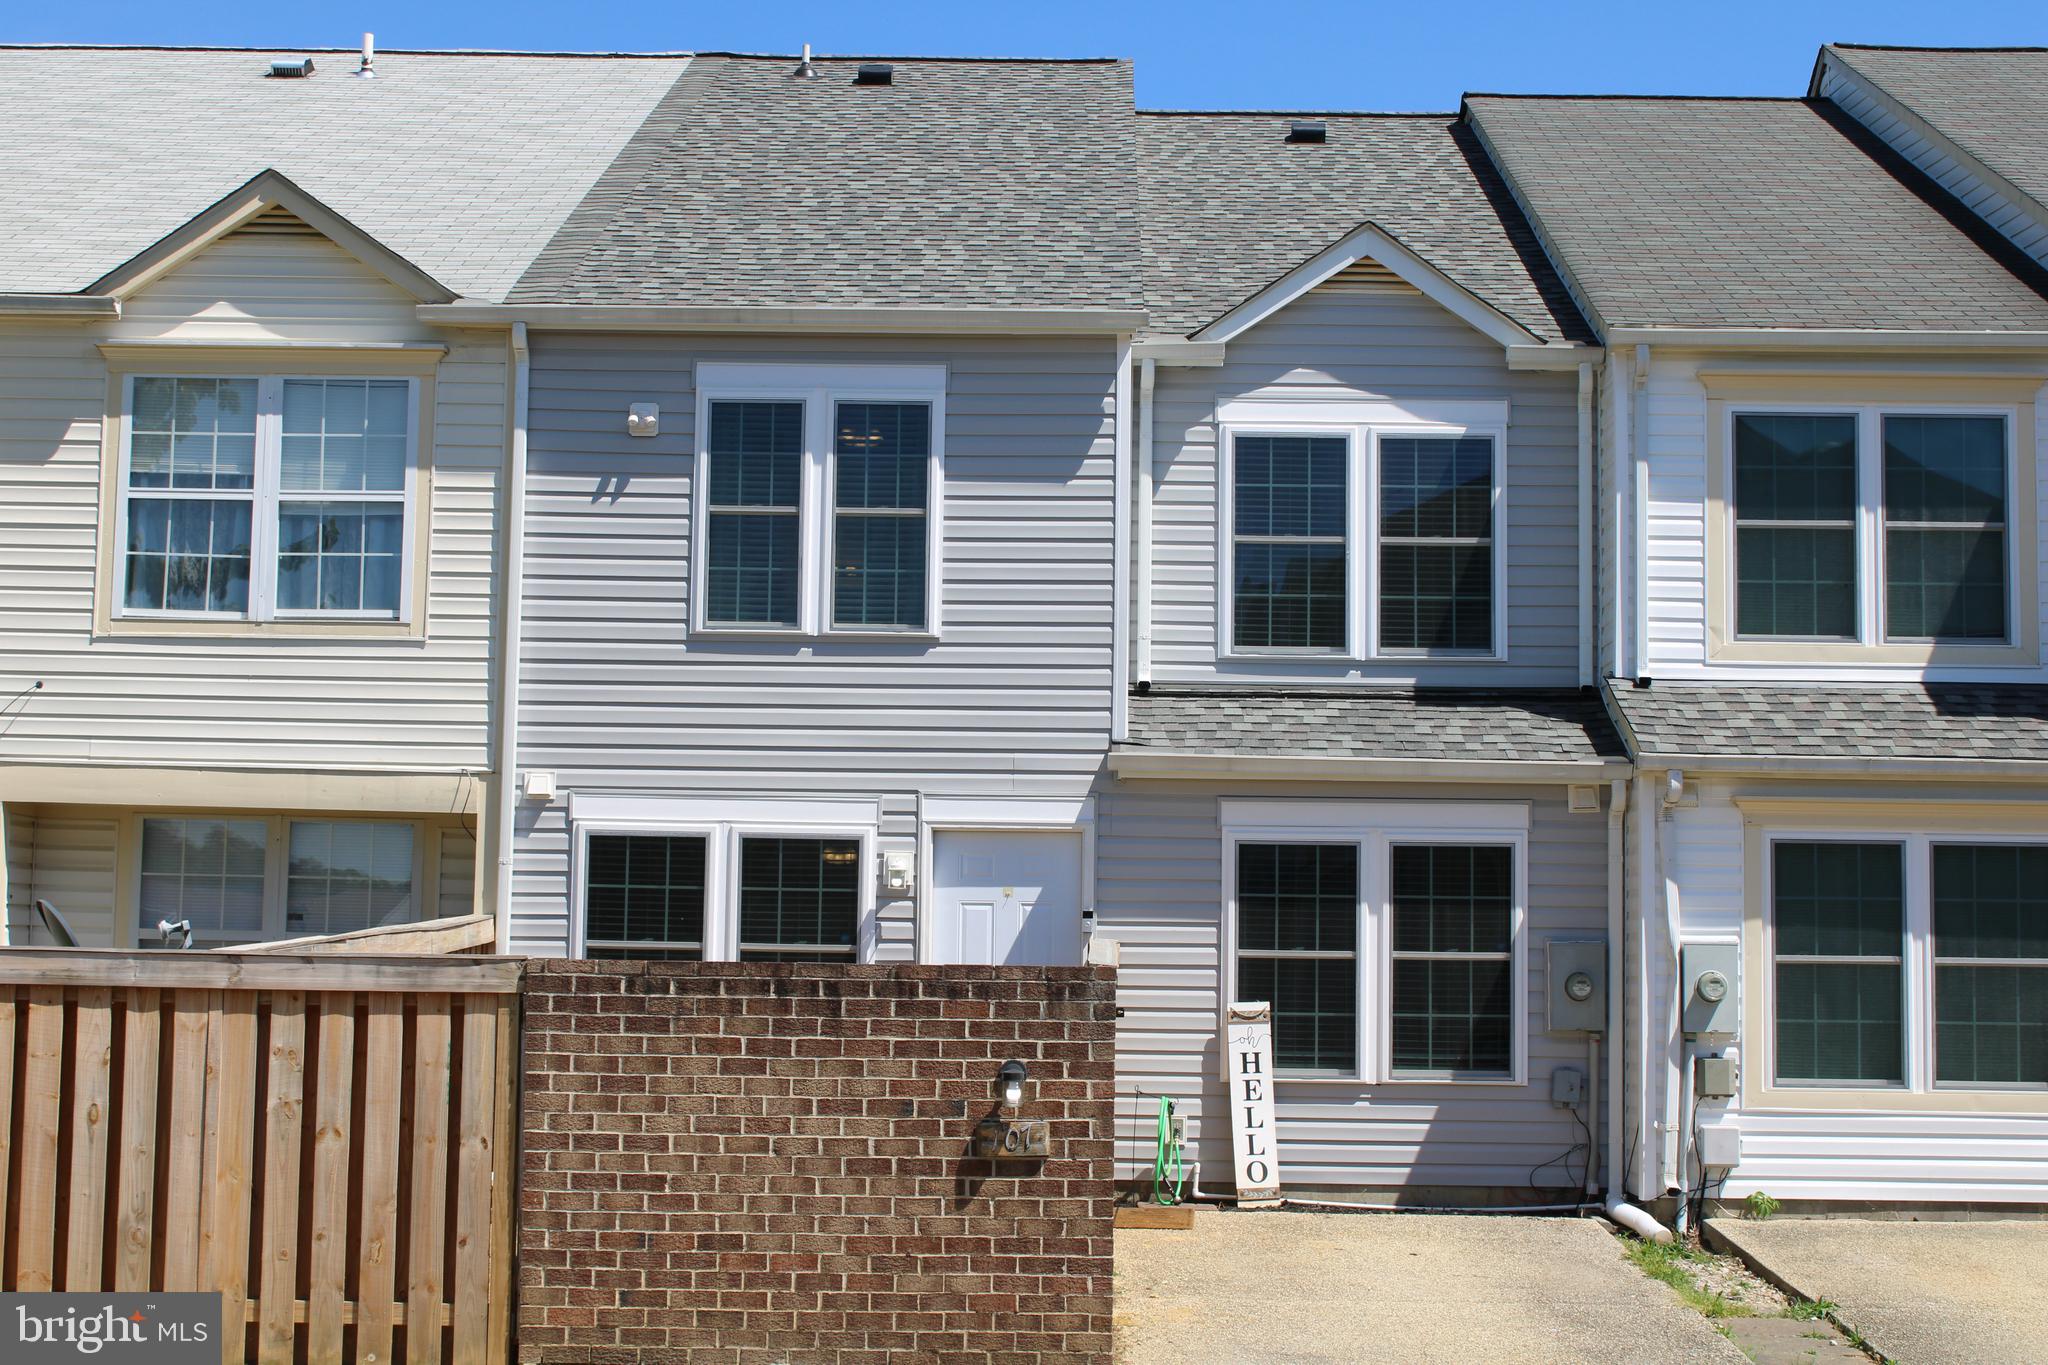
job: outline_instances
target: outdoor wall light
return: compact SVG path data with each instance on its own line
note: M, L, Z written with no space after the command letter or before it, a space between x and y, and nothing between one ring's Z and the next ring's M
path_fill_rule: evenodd
M1002 1088L1002 1103L1004 1108L1015 1109L1021 1105L1023 1086L1028 1077L1028 1071L1023 1063L1014 1059L1005 1062L998 1071L998 1079Z

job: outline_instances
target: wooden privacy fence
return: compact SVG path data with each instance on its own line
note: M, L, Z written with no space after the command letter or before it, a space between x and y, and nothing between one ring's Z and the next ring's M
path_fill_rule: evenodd
M224 1303L223 1362L503 1362L508 1358L517 1130L518 960L483 956L374 957L339 953L139 952L28 948L0 950L0 1285L13 1290L220 1290Z

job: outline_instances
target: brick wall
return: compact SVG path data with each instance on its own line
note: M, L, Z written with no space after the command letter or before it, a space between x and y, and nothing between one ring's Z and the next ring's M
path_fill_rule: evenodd
M526 974L518 1353L521 1362L707 1361L851 1364L899 1360L1108 1361L1111 1302L1114 971L1101 968L1015 968L534 961ZM996 1068L1013 1056L1031 1069L1020 1118L1050 1120L1051 1156L1040 1163L995 1165L966 1156L972 1125L997 1107Z

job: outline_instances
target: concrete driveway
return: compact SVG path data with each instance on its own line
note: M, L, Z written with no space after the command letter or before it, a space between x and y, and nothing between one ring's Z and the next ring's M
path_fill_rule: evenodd
M1922 1222L1780 1218L1762 1222L1733 1219L1710 1220L1708 1234L1749 1262L1759 1273L1804 1298L1829 1300L1838 1306L1837 1316L1885 1356L1908 1365L1991 1365L2048 1360L2048 1298L2043 1295L2044 1275L2048 1275L2048 1223L2020 1221Z
M1305 1365L1311 1362L1726 1362L1741 1365L1747 1358L1698 1314L1624 1260L1618 1240L1600 1222L1560 1218L1198 1210L1193 1231L1118 1230L1115 1235L1117 1359L1124 1365L1230 1364Z

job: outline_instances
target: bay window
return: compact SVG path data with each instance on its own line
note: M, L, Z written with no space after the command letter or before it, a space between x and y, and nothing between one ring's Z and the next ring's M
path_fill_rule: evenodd
M410 553L417 456L418 381L406 378L330 378L303 376L169 376L138 374L126 378L116 537L119 554L114 616L203 619L410 620Z

